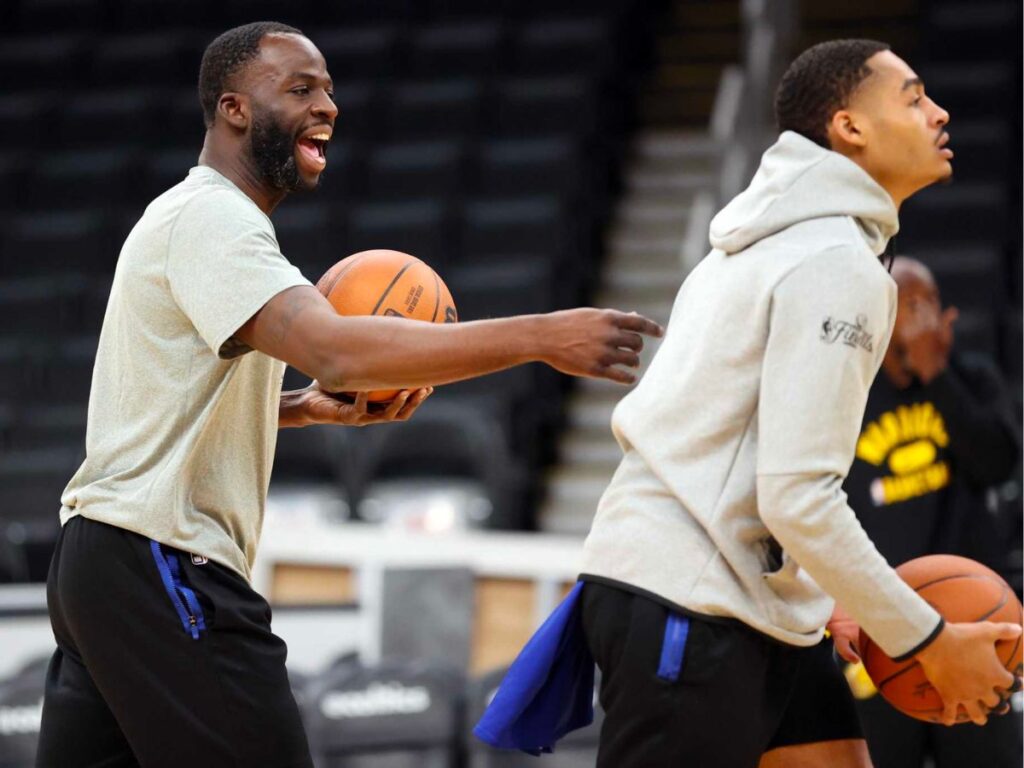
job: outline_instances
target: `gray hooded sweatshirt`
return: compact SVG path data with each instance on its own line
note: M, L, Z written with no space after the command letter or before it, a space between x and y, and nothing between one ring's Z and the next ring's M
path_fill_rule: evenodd
M943 624L937 612L900 580L864 533L841 488L852 459L869 389L888 344L895 318L896 287L878 258L898 228L897 210L888 194L855 163L790 131L766 152L751 184L712 220L710 253L690 274L679 291L663 343L639 385L616 407L611 426L625 455L601 501L584 549L583 577L650 594L694 614L734 618L784 643L805 647L819 642L836 599L890 657L914 654L937 634Z

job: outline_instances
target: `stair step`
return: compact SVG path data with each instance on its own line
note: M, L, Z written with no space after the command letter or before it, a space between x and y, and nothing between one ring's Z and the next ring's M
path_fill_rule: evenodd
M617 442L610 436L603 439L591 433L571 431L562 438L559 447L559 454L563 462L579 467L584 467L605 473L610 477L614 472L622 457L622 452Z
M667 265L651 264L647 260L631 262L623 258L618 263L606 265L602 279L603 287L609 291L626 290L645 290L657 288L661 291L664 297L673 297L684 277L682 266L677 259Z
M538 523L541 530L552 533L585 537L589 531L596 509L596 505L592 506L588 503L567 504L563 503L543 503L538 512Z

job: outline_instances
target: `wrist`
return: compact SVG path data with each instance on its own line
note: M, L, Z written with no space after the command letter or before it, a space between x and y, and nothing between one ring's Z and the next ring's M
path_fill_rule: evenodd
M531 362L542 362L546 363L553 359L555 346L553 336L555 325L552 314L523 315L518 319L522 324L522 332L519 336L523 343L514 353L516 359L514 364L519 364Z
M310 415L307 406L310 395L310 388L299 390L281 392L279 412L279 427L302 427L317 423Z

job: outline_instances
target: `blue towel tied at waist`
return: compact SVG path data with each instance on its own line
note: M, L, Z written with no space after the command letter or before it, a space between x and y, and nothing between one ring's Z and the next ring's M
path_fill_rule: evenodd
M580 596L584 582L578 582L563 601L531 638L511 666L487 709L474 729L474 735L493 747L521 750L535 755L553 751L554 744L567 733L590 724L594 717L593 704L595 663L586 643L582 626Z

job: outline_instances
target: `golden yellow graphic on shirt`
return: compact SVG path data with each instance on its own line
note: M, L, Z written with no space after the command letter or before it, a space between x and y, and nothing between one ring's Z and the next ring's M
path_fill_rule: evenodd
M929 401L899 406L894 410L884 413L865 427L858 440L856 454L858 458L875 466L887 465L890 475L875 479L871 486L871 495L876 506L883 506L903 501L939 490L949 485L950 473L948 464L943 460L937 460L939 449L947 446L950 441L941 415Z

